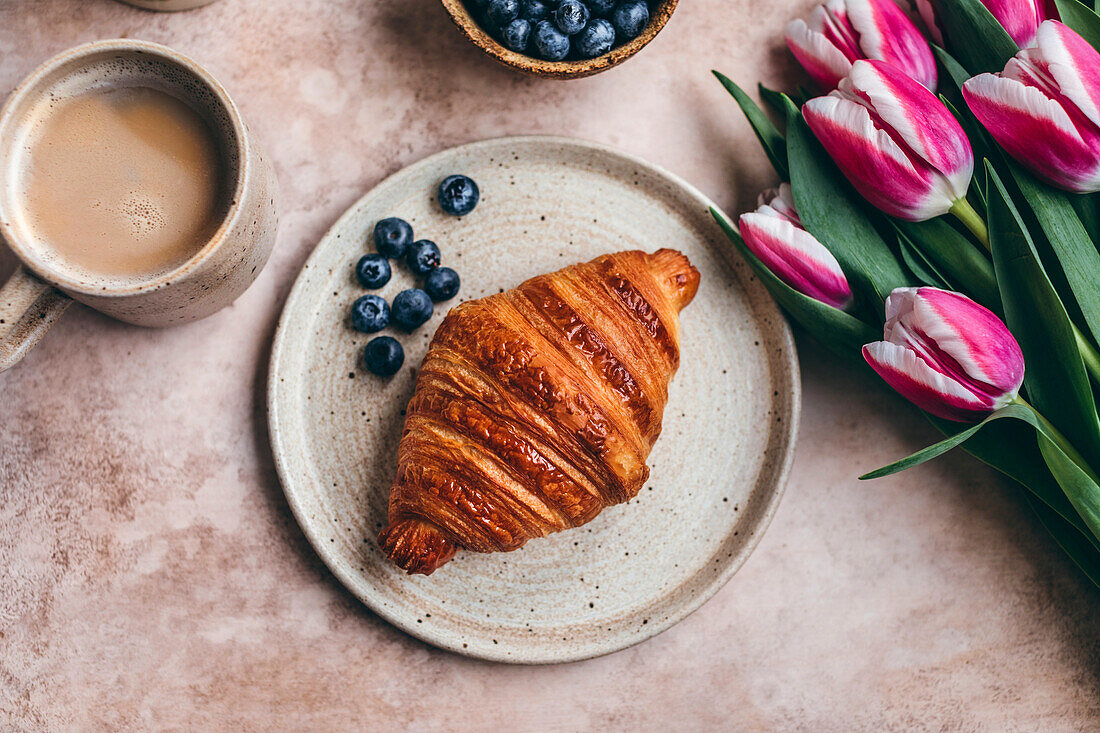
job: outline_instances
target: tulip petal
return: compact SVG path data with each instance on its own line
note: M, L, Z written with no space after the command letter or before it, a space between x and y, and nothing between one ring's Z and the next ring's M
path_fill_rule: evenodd
M895 131L910 150L944 175L948 184L952 201L965 197L973 172L973 153L966 135L953 115L935 95L893 66L879 61L859 61L854 64L850 77L850 91L866 103L887 129ZM842 92L849 89L842 86Z
M869 343L863 347L863 355L868 364L895 390L922 409L932 414L952 421L971 422L983 417L995 408L989 399L976 395L954 380L940 373L918 356L915 352L900 345L884 341Z
M1045 62L1047 71L1053 79L1062 95L1070 100L1094 126L1100 127L1100 53L1079 35L1058 21L1046 21L1039 28L1036 38L1036 48L1028 51L1035 52Z
M896 289L887 299L884 336L887 341L908 346L918 352L925 360L967 387L976 394L986 396L997 406L1009 403L1019 391L1024 375L1024 360L1020 347L1003 322L989 310L967 297L957 293L930 287Z
M1090 139L1085 139L1064 108L1038 88L1026 85L1016 79L987 74L982 74L963 83L963 93L969 107L975 116L1005 150L1040 177L1056 186L1074 191L1084 192L1100 190L1100 135L1090 135Z
M805 120L818 139L852 184L867 200L887 214L911 221L923 220L947 213L956 197L944 177L927 165L918 168L888 133L876 126L868 109L858 102L834 94L809 100L803 107Z
M739 221L741 234L747 246L772 273L799 292L839 309L847 308L852 299L852 293L836 258L811 234L795 225L787 218L777 213L762 210L743 214Z
M1037 29L1046 16L1041 0L981 0L990 12L1021 49L1032 45Z
M907 15L891 0L846 0L849 22L859 35L859 44L864 57L883 61L896 67L930 90L936 89L937 77L935 61L928 43Z
M931 0L916 0L916 5L917 11L922 21L929 36L937 45L944 46L944 37L938 25L935 9L932 4Z
M758 197L758 211L774 214L787 219L800 228L804 228L794 202L792 190L789 183L782 182L777 189L769 189L761 193Z
M821 33L811 29L803 19L797 19L790 22L785 28L785 37L788 47L799 63L822 89L832 89L851 71L851 63L840 50Z

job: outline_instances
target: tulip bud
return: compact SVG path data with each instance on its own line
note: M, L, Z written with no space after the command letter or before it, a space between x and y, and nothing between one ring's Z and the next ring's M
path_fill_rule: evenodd
M798 61L823 89L830 90L849 74L854 61L865 58L880 60L891 64L930 89L935 89L937 81L935 61L928 43L905 13L891 0L828 0L811 11L808 21L797 19L787 25L785 35L788 46Z
M889 385L923 410L945 419L971 423L1015 400L1024 378L1024 360L1020 347L1003 322L989 310L963 295L930 287L896 289L886 300L885 340L864 345L863 352L866 361Z
M1037 176L1057 187L1079 193L1100 192L1100 53L1071 29L1057 21L1044 21L1036 34L1036 45L1021 51L1009 61L1001 74L981 74L964 83L963 94L973 114L1008 153Z
M802 107L806 122L841 170L861 195L888 215L911 221L922 221L951 211L956 202L964 199L973 173L973 153L966 135L951 113L933 93L892 66L880 61L859 60L854 63L851 74L829 95L810 100Z
M983 4L1020 47L1026 47L1032 44L1039 26L1044 20L1058 17L1056 9L1050 0L980 0ZM932 38L938 45L943 45L943 37L938 25L936 9L936 0L915 0L919 15L927 27Z
M852 293L846 278L834 256L811 234L805 230L796 210L790 186L784 182L778 189L761 193L758 210L742 215L739 220L739 228L746 245L776 277L797 291L833 307L844 310L852 302Z

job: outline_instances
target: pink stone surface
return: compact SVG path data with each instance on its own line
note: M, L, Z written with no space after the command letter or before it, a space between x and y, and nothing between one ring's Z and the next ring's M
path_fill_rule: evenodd
M638 646L597 660L557 667L513 667L463 659L414 641L367 611L329 575L299 532L278 486L266 434L263 394L269 345L279 311L297 271L323 232L346 207L385 176L434 151L476 139L518 133L570 134L620 146L686 177L734 213L751 207L757 190L775 182L748 128L708 70L719 67L740 82L789 85L798 79L780 38L785 21L810 9L808 1L698 0L683 2L662 34L634 60L595 78L567 83L523 78L490 62L464 41L435 0L226 0L184 14L153 14L106 0L0 0L0 92L5 94L40 61L78 42L125 35L169 44L207 64L233 94L276 165L281 185L282 225L275 253L257 283L230 308L202 322L159 332L120 325L78 305L19 367L0 378L0 730L230 730L499 729L509 726L548 730L1095 730L1100 728L1100 594L1057 550L1027 509L1018 489L962 453L869 485L854 477L933 440L936 434L910 408L800 335L805 389L802 434L790 486L772 526L747 564L715 598L677 627ZM0 277L14 266L7 250L0 251Z

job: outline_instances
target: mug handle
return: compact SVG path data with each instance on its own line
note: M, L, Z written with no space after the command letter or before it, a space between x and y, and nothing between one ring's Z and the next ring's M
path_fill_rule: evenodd
M0 372L6 371L19 362L41 339L72 302L71 298L38 278L20 264L0 291Z

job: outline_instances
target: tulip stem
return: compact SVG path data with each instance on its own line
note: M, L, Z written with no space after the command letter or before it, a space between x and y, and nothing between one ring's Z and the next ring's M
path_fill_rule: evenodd
M988 252L990 249L990 240L987 225L983 219L965 198L960 198L952 205L950 212L971 231Z

